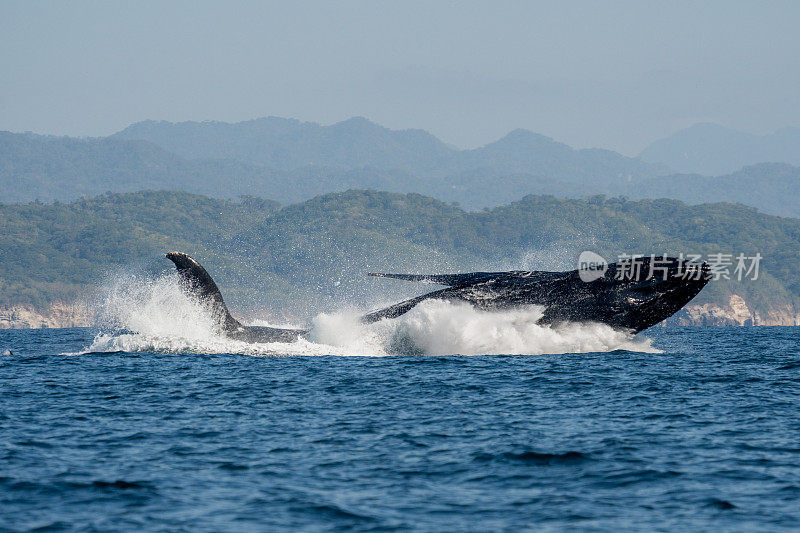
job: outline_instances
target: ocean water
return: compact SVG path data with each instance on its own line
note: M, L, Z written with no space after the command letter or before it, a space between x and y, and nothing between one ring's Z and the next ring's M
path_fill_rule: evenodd
M461 310L449 309L432 325L422 312L398 329L416 345L415 355L391 355L397 332L381 345L370 332L348 330L345 317L319 317L318 337L338 336L339 345L311 341L300 345L245 347L181 332L178 336L158 324L124 332L73 329L0 331L0 351L11 348L16 354L0 358L0 531L127 531L418 530L422 531L551 530L798 530L800 521L800 328L656 328L635 339L617 339L601 328L554 332L532 330L527 317L509 316L464 330L453 324ZM517 355L440 355L446 350L511 352ZM374 356L348 356L354 345ZM613 349L613 342L624 342L627 349Z

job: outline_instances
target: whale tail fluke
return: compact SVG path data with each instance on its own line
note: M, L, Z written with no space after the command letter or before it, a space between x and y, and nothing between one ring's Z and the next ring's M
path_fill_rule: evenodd
M232 317L215 282L205 269L196 261L186 254L179 252L171 252L166 255L175 265L185 289L198 298L210 305L215 316L219 321L223 331L227 333L242 329L242 324Z
M281 328L262 326L245 326L232 317L215 282L208 273L200 264L185 253L177 252L171 252L166 255L175 265L185 289L199 299L210 305L224 335L229 338L251 343L262 342L293 342L310 332L305 329Z

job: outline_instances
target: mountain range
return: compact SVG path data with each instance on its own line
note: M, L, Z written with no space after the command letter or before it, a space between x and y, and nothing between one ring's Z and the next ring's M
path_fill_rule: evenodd
M112 136L116 139L149 141L186 158L232 159L288 171L307 166L318 166L338 168L371 168L383 171L402 171L428 178L436 178L480 168L490 168L499 173L514 173L527 172L565 181L603 185L640 177L654 177L668 171L663 165L651 164L607 150L577 150L547 137L519 128L497 141L476 149L460 150L451 147L427 132L418 129L390 130L359 116L328 126L291 119L269 117L235 124L216 122L188 122L176 123L148 121L137 123Z
M662 164L683 173L714 175L729 174L743 167L765 162L779 162L800 166L800 128L785 128L766 135L757 135L743 132L710 123L700 123L679 131L666 138L653 142L638 155L640 159L656 164Z
M800 169L787 164L759 163L723 175L677 174L658 160L659 140L635 159L607 150L593 149L577 150L545 136L517 129L497 141L476 149L458 150L422 130L391 130L359 117L328 126L273 117L237 123L141 121L107 138L74 138L0 132L0 202L67 201L108 191L123 192L150 189L174 189L226 199L242 195L265 197L285 204L306 200L317 195L356 188L425 194L475 210L506 204L528 194L549 194L567 199L601 195L637 198L667 197L693 203L725 200L753 206L769 214L800 217L800 203L786 200L800 196ZM779 156L782 145L791 146L791 129L768 139L783 139L769 153ZM719 128L702 124L691 131L715 131Z
M756 165L748 166L727 175L711 177L698 174L679 174L656 179L645 180L626 193L631 198L673 198L692 204L699 204L707 202L733 202L755 207L764 212L781 216L800 218L800 174L800 168L782 163L761 163Z

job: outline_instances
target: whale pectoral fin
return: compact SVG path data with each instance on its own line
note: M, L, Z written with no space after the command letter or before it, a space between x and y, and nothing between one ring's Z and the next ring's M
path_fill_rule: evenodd
M215 282L208 273L200 264L185 253L177 252L166 253L166 257L174 263L181 279L187 291L198 298L211 305L215 317L219 320L223 331L228 332L243 328L242 324L232 317Z
M383 309L371 312L361 317L361 322L369 324L387 318L394 318L404 314L421 302L428 299L446 298L448 294L452 292L451 288L445 288L407 300L398 303Z

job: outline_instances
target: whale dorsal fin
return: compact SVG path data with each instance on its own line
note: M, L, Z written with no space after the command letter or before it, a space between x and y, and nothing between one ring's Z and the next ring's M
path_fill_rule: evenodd
M374 273L368 273L369 276L388 278L432 284L446 285L452 287L462 287L485 282L501 278L536 278L545 275L550 275L553 273L534 271L509 271L507 272L479 272L456 274L436 274L430 275L408 274Z
M371 276L411 281L432 284L446 285L451 287L469 285L483 281L487 281L498 276L506 273L499 272L495 273L481 272L474 273L452 274L435 274L429 275L411 274L373 273L366 274Z
M170 252L165 255L174 263L181 279L189 292L211 305L215 317L220 321L223 331L228 332L242 328L242 324L232 317L215 282L205 269L196 261L186 254L179 252Z

